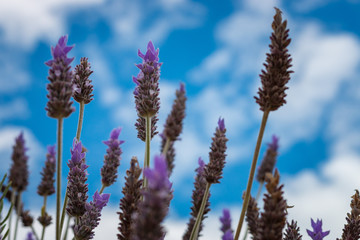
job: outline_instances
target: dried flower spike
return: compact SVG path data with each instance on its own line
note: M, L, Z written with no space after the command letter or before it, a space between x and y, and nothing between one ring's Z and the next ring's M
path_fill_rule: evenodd
M133 240L141 240L145 239L150 240L156 240L163 239L165 232L163 227L161 224L165 218L168 212L170 202L173 196L171 188L172 186L168 178L167 166L164 158L161 154L160 156L155 156L154 163L154 169L150 169L148 168L144 170L144 175L148 180L148 187L143 192L144 199L139 205L139 211L133 215L133 219L134 223L131 238Z
M118 229L119 233L117 236L119 240L126 240L130 239L131 229L133 222L131 218L132 215L137 212L139 203L141 198L141 191L142 181L143 180L139 179L142 172L136 157L132 157L130 165L130 169L126 173L125 181L125 185L122 190L124 197L120 201L120 207L121 211L118 212L120 221Z
M77 102L86 104L90 103L93 99L93 93L92 95L93 89L93 85L91 84L92 80L88 79L93 72L91 69L90 63L88 62L88 58L82 57L80 60L80 64L78 64L75 68L73 80L73 84L74 88L73 97Z
M24 138L23 133L19 133L21 134L15 139L15 145L13 146L13 150L11 158L12 160L12 164L10 170L9 179L12 183L12 188L16 191L21 192L27 189L28 183L29 172L28 169L28 157L26 154L27 149L25 146L25 142Z
M272 137L272 142L268 144L268 147L264 157L258 169L256 178L258 182L262 183L265 181L265 177L266 173L272 173L275 166L277 160L278 150L279 145L278 144L279 138L274 135Z
M287 28L287 20L283 21L281 16L282 12L277 8L275 8L276 12L272 26L273 32L270 38L271 40L270 49L270 53L267 54L266 63L264 64L265 68L260 75L262 86L258 92L259 96L255 98L257 103L259 104L262 111L274 111L287 102L285 100L286 95L285 90L289 88L286 85L290 79L290 73L294 73L288 69L290 69L292 60L287 48L291 41L289 37L289 31Z
M255 198L251 197L250 198L248 206L246 213L246 219L248 226L248 228L253 240L259 240L258 232L259 226L259 209Z
M33 218L30 214L30 211L28 210L24 211L22 211L20 215L21 219L22 222L25 227L27 227L31 226L33 222Z
M224 119L219 118L218 125L215 132L214 136L212 139L212 143L210 148L211 150L209 153L209 163L205 166L204 175L208 183L212 184L215 183L220 183L220 181L219 181L222 177L222 172L225 165L225 160L226 156L225 152L227 148L226 143L228 140L225 135L226 131L224 120Z
M38 187L37 193L41 196L49 196L56 192L55 191L54 185L55 179L54 177L56 168L55 146L48 146L47 150L48 150L47 154L46 155L45 168L44 166L41 173L42 177L42 178L41 182Z
M53 59L46 62L45 64L50 67L48 76L48 80L51 82L47 85L47 89L49 92L47 96L49 100L46 107L47 113L49 117L56 118L66 118L75 110L72 106L73 101L69 101L72 95L73 88L72 81L72 75L70 63L72 62L74 58L68 58L67 55L69 51L74 47L72 46L66 46L68 38L67 36L62 36L59 40L57 45L51 48Z
M300 230L298 226L296 221L292 220L290 225L288 221L287 223L287 227L284 234L284 239L282 240L302 240L302 235L300 235Z
M119 135L121 131L121 128L116 128L111 131L110 135L110 139L104 142L108 147L109 148L105 151L108 153L104 156L104 164L101 170L102 182L103 186L107 187L111 185L116 181L117 177L117 168L119 167L120 163L121 155L122 151L120 147L120 145L125 142L123 141L118 139Z
M82 152L82 146L81 142L77 142L74 138L73 145L73 149L71 149L71 158L67 164L70 169L68 176L67 194L68 198L68 203L66 209L69 215L76 217L82 216L85 212L86 202L88 198L87 191L88 193L88 184L84 183L87 181L87 174L86 170L89 166L85 164L85 153Z
M322 220L317 219L317 220L315 223L313 219L311 219L311 225L313 229L313 231L307 230L308 235L310 236L312 240L323 240L330 232L331 231L327 231L323 232L322 229Z

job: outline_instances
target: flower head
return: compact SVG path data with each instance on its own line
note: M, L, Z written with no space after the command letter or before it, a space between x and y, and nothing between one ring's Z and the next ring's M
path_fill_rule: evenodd
M49 196L56 192L55 191L54 185L55 179L54 177L56 168L55 146L48 146L47 148L48 152L46 155L45 167L43 167L41 174L42 175L42 179L37 191L40 196Z
M327 231L323 232L322 229L322 220L317 219L316 223L311 217L311 225L313 229L313 231L307 230L308 235L310 236L312 240L323 240L323 238L327 236L330 232L331 231Z
M279 138L274 135L272 137L272 142L268 144L268 147L264 157L262 160L257 172L257 176L256 177L257 181L262 183L265 181L265 177L267 173L272 173L275 166L277 160L278 150L279 145L278 144Z
M233 231L231 227L231 219L230 212L228 209L224 209L223 211L223 215L224 216L220 217L220 221L222 225L221 227L221 231L223 232L222 240L233 240Z
M34 236L33 236L32 232L28 232L27 237L26 235L26 240L35 240Z
M292 220L291 223L287 222L287 227L284 234L284 240L300 240L302 239L302 235L300 234L300 230L298 226L296 221Z
M92 95L93 89L93 85L91 84L92 80L88 79L93 72L87 58L84 57L80 59L80 64L75 67L74 75L73 80L73 84L74 88L73 97L78 103L82 102L86 104L90 103L93 99L93 93Z
M62 36L59 40L57 45L51 48L53 59L49 60L45 64L50 67L49 71L48 80L51 82L47 85L47 89L49 92L47 96L49 100L46 107L47 112L49 117L56 118L64 118L69 116L75 109L71 106L73 101L69 101L72 95L73 88L72 81L72 73L70 69L71 68L70 64L73 60L73 58L68 58L67 55L69 51L74 47L72 46L66 46L68 38L67 36Z

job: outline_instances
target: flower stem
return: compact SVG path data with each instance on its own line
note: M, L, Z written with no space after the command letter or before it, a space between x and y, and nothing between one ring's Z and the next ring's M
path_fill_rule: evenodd
M70 223L71 218L72 217L68 215L67 221L66 225L65 232L63 239L63 240L67 240L67 236Z
M103 183L102 186L100 190L99 194L102 194L104 190L106 187Z
M15 229L14 232L14 240L16 240L17 236L18 224L20 215L21 207L21 192L18 192L18 203L16 211L17 214L16 215Z
M170 145L170 141L171 142L169 138L167 137L166 136L166 140L162 153L165 157L166 155Z
M34 233L34 235L36 239L37 240L39 240L39 238L33 226L33 224L30 225L33 235Z
M56 230L56 240L60 240L61 231L60 230L60 221L61 201L61 179L62 153L62 144L63 124L63 118L59 118L58 120L57 139L57 148L58 146L57 153L57 174L56 201L56 226L55 224Z
M196 240L198 237L199 228L201 223L206 204L210 191L209 192L211 184L207 182L205 192L203 196L202 201L198 214L196 218L196 221L192 230L189 240Z
M47 195L44 196L44 201L43 205L42 212L41 211L42 216L45 215L46 211L47 199ZM42 230L41 239L42 240L44 239L45 232L45 228L47 227L43 226Z
M151 133L151 118L150 116L146 116L145 120L146 122L146 131L145 148L145 154L144 165L144 169L148 168L150 165L150 151ZM147 178L144 177L143 186L144 190L147 187L148 183Z
M264 132L269 114L270 110L265 110L267 111L264 111L260 128L254 153L251 167L248 181L247 186L245 197L244 199L241 213L236 232L234 240L238 240L240 235L240 233L245 216L245 215L248 205L250 197L250 194L254 177L256 168L257 161L261 145Z
M9 216L9 228L8 239L11 240L11 229L12 215L12 211ZM12 206L16 207L15 204L15 191L13 188L13 191L11 193L11 202Z

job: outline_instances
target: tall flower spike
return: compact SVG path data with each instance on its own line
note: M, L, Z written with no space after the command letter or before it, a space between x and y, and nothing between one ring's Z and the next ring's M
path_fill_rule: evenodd
M223 215L224 216L220 217L220 221L222 226L221 225L221 230L223 233L222 240L233 240L233 231L231 227L231 219L230 212L228 209L224 209L223 211Z
M292 220L290 225L288 221L287 223L287 227L285 231L283 240L302 240L302 235L300 235L300 230L298 226L296 221Z
M262 183L265 181L265 177L266 173L272 173L275 166L277 160L278 150L279 145L278 144L279 138L274 135L272 137L272 142L268 144L268 147L264 157L258 169L256 178L258 182Z
M74 58L68 58L67 55L69 51L74 47L72 46L66 46L68 38L67 36L62 36L59 40L57 45L51 48L53 59L46 62L45 64L50 67L48 76L48 80L51 82L47 85L47 89L49 92L47 96L49 100L46 107L47 113L49 117L56 118L66 118L75 110L72 106L73 101L69 101L72 95L73 88L72 81L72 75L70 63L72 62Z
M135 65L140 69L140 73L135 77L133 77L133 80L136 85L134 92L135 101L137 113L140 118L150 117L155 126L157 119L157 115L160 107L159 96L159 89L160 67L163 63L159 63L159 49L155 49L153 43L150 41L147 46L147 50L145 55L138 49L138 56L143 59L143 63ZM140 133L140 131L145 131L145 122L138 120L136 124L136 127ZM155 134L153 134L156 130L156 126L152 130L152 136Z
M85 164L85 155L82 151L83 146L82 146L81 142L77 142L74 138L73 145L73 149L71 149L71 158L67 164L70 169L68 176L67 194L68 198L68 202L66 210L71 216L78 217L82 216L85 212L86 202L88 198L87 191L88 193L88 184L84 183L87 181L87 174L86 170L89 166Z
M279 186L279 182L280 176L278 170L276 169L273 175L269 173L266 176L266 186L267 192L264 198L264 211L261 215L258 231L260 240L282 240L282 232L286 222L287 209L287 205L286 201L283 197L283 185Z
M169 177L170 177L172 173L175 166L174 163L175 157L175 153L174 142L170 141L167 151L165 155L165 158L167 162ZM166 144L166 139L163 133L161 134L159 134L161 138L161 143L160 152L163 152L164 149Z
M196 174L195 180L194 183L194 189L192 194L192 198L191 217L187 225L187 229L184 235L183 236L183 240L187 240L190 238L192 229L193 229L196 219L197 216L199 212L202 201L204 195L207 182L204 176L205 162L200 158L199 157L198 162L199 167L195 170ZM207 199L207 200L202 218L199 229L199 238L203 225L202 221L207 217L206 215L210 210L210 201L209 203L210 193Z
M322 220L317 219L317 220L315 223L313 219L311 219L311 225L313 229L313 231L307 230L308 235L310 236L312 240L323 240L330 232L331 231L327 231L323 232L322 229Z
M55 191L54 185L55 179L54 177L56 168L56 157L55 146L49 146L47 147L48 153L47 151L45 165L43 168L41 173L42 177L41 183L39 184L37 192L40 196L49 196L56 192Z
M118 167L120 166L120 162L122 150L121 151L120 145L125 142L123 141L118 139L119 135L121 131L121 128L116 128L111 131L110 135L110 139L104 142L108 147L109 148L105 151L108 153L104 156L104 164L101 170L102 182L103 186L107 187L111 185L116 181L117 177Z
M146 122L144 118L140 117L138 117L136 121L135 126L138 131L137 137L141 140L145 142L146 138L146 133L145 131L146 127ZM156 125L158 120L156 116L154 116L151 120L151 139L157 134L159 133L156 131L157 127Z
M360 239L360 200L359 191L355 189L355 193L352 197L352 200L350 205L351 209L351 212L347 214L346 220L346 224L344 225L342 237L343 240L356 240Z
M276 12L272 26L273 32L270 38L271 42L270 46L270 53L267 54L266 63L264 64L265 68L260 75L262 86L258 92L259 96L255 98L257 103L259 104L262 111L274 111L286 103L285 99L286 95L285 90L289 88L286 85L290 79L290 73L294 73L288 69L290 69L292 60L287 48L291 41L289 37L289 31L287 28L287 20L283 21L281 16L282 12L277 8L275 8Z
M132 215L137 212L139 203L141 198L141 191L142 181L143 180L139 179L142 172L136 157L132 157L130 165L130 169L126 173L125 181L125 185L122 190L124 197L120 201L120 212L118 212L120 221L118 229L119 233L117 236L119 240L126 240L130 239L131 229L133 222L131 218Z
M212 143L210 148L211 150L209 153L209 163L205 166L204 175L208 183L212 184L215 183L220 183L220 181L219 181L222 177L222 172L225 165L225 161L226 155L225 153L227 148L226 143L228 140L225 135L226 131L224 120L224 119L219 118L218 125L215 132L214 136L212 139Z
M93 85L91 84L92 80L89 79L90 75L94 72L91 70L90 62L89 64L88 59L84 57L80 59L80 64L75 67L74 75L73 80L73 84L74 88L73 97L76 101L80 103L83 102L86 104L90 103L93 99L93 93L92 95L93 89Z
M250 198L248 206L246 213L246 220L248 224L248 228L253 240L259 240L258 230L259 228L259 209L255 198L251 197Z
M171 188L172 186L168 178L167 166L164 158L161 154L160 156L155 156L154 163L154 169L150 169L148 168L144 170L144 175L148 180L148 187L143 192L144 199L139 205L138 211L132 218L134 222L130 240L141 240L145 239L150 240L156 240L163 239L165 234L164 228L161 224L165 218L168 212L170 202L173 196Z
M79 223L75 225L74 230L74 234L77 240L86 240L93 239L94 235L94 230L98 225L100 220L102 208L106 206L109 200L110 196L110 194L100 194L96 191L91 202L86 204L86 210L85 214L81 217Z
M12 161L12 164L10 170L9 179L12 183L12 185L11 185L13 189L19 192L26 190L28 183L29 172L28 169L28 157L26 154L27 149L25 146L25 141L23 135L23 133L19 133L21 134L15 139L15 144L13 147L13 152L11 157Z

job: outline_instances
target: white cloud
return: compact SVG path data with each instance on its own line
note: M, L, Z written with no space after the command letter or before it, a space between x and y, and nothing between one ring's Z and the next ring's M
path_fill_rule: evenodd
M8 103L0 105L0 122L5 120L17 118L18 119L25 119L29 117L30 113L29 111L27 101L22 98L18 98Z

